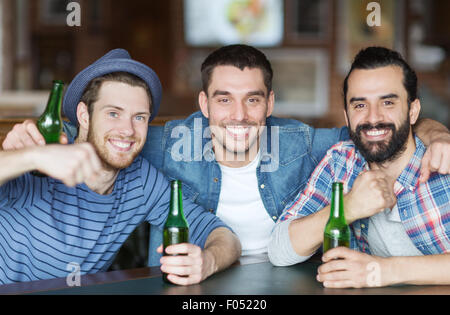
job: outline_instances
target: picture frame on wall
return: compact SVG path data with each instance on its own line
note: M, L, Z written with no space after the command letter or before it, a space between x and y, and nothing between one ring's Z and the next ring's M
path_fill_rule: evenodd
M404 44L404 19L405 5L404 0L399 0L395 1L389 0L379 0L376 2L380 10L380 25L369 25L368 20L369 15L375 12L375 8L368 4L372 4L375 2L368 0L355 1L351 0L337 0L338 10L337 54L337 72L344 76L349 69L353 58L361 49L370 46L381 46L396 50L403 54L405 49Z
M243 43L258 47L272 47L280 45L283 39L284 23L284 1L276 0L249 0L245 1L239 0L184 0L183 4L184 16L184 39L186 44L191 47L209 47L239 43Z
M275 105L273 114L277 116L317 118L326 114L328 109L329 87L329 56L325 49L299 49L294 48L290 49L264 51L271 62L274 73L273 84L273 88L275 95Z

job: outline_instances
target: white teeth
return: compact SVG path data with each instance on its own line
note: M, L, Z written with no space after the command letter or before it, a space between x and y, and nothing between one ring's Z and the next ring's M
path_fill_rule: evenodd
M384 135L386 132L386 130L376 130L374 131L369 131L368 130L367 135L372 136L377 136Z
M125 149L130 147L131 145L131 143L127 142L111 141L112 143L113 144L118 147L121 148Z
M237 135L241 135L247 133L249 129L248 127L236 126L232 127L226 127L227 131L231 132L232 133Z

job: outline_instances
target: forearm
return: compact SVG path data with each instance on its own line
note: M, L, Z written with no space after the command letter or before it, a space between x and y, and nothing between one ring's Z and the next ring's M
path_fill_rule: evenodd
M237 236L227 228L221 227L212 231L206 240L205 247L203 251L204 260L202 268L202 281L211 275L228 267L240 257L241 253L241 245Z
M292 245L295 251L298 255L305 256L314 254L319 249L323 242L323 234L330 215L330 204L315 213L293 221L289 226L289 234ZM361 211L362 207L360 202L359 202L349 193L344 196L345 219L348 225L352 224L355 221L372 215L373 213L365 211ZM366 201L366 200L363 201L363 205Z
M297 264L305 261L309 259L312 255L302 256L297 253L293 248L289 233L289 226L296 218L291 218L287 220L277 223L272 232L270 241L268 245L268 254L270 262L275 266L289 266Z
M329 217L330 210L330 206L328 206L315 213L305 217L292 221L289 227L289 235L292 246L296 253L301 256L309 256L315 253L320 247L323 242L323 235L324 229Z
M428 285L450 285L450 273L444 271L450 269L450 254L440 254L438 255L431 255L408 257L394 257L386 258L385 265L386 265L385 269L387 276L388 285L399 284ZM383 274L383 266L381 271Z
M443 136L447 136L450 137L450 133L448 129L442 124L438 122L431 119L425 118L421 119L415 124L413 129L415 133L422 141L427 147L430 143L439 138Z
M32 147L28 149L24 149L13 151L0 151L0 186L6 182L34 169L35 161L32 152L34 151Z

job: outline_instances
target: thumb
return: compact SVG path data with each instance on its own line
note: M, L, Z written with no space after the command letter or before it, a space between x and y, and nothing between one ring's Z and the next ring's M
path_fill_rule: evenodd
M157 248L157 252L159 253L163 253L163 248L162 244Z
M60 144L68 144L68 139L65 133L61 133L60 138Z

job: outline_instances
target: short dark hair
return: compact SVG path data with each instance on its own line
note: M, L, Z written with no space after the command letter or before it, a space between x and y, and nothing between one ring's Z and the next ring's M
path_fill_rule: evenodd
M389 66L399 66L403 72L403 83L408 95L408 107L418 97L417 90L417 76L415 72L408 64L399 53L390 49L383 47L367 47L369 48L362 49L356 56L351 66L351 68L344 81L343 88L344 105L347 110L347 102L346 98L348 90L348 79L353 70L358 69L366 69L366 70Z
M101 87L104 82L118 82L125 83L131 86L136 87L141 87L146 91L149 101L150 107L149 109L151 114L152 110L152 98L150 90L144 80L137 76L133 74L126 72L113 72L96 78L89 82L82 95L80 102L87 104L89 114L92 118L93 109L93 105L98 99L98 94Z
M228 65L236 67L243 71L247 67L251 69L257 68L261 70L264 78L264 83L267 89L268 95L272 90L273 71L270 63L263 52L251 46L240 44L235 45L230 45L222 47L214 51L206 58L201 67L202 87L204 92L206 93L210 84L211 75L215 67L220 66L226 66Z

